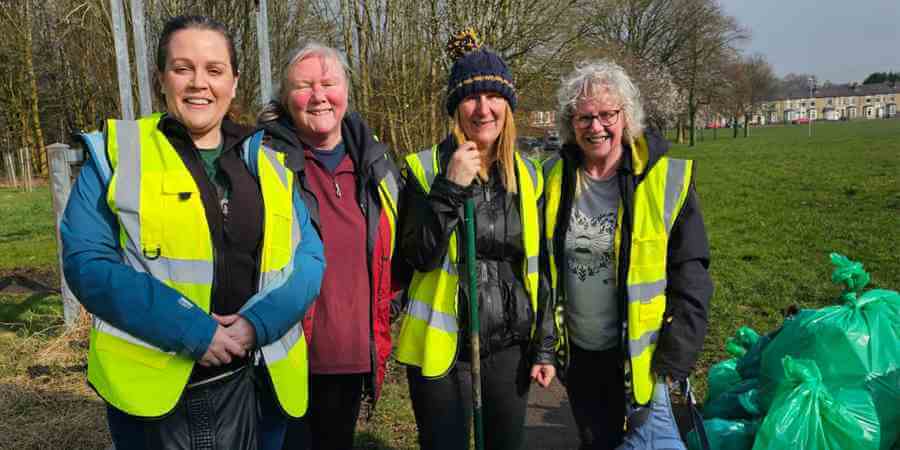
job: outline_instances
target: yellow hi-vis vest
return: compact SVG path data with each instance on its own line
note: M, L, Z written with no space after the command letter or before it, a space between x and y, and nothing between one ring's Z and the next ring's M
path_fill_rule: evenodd
M458 339L458 313L457 296L459 285L457 231L453 231L450 237L448 252L443 256L442 267L427 273L415 271L408 290L409 300L403 315L396 353L397 360L401 363L420 367L424 377L443 377L452 367L456 358ZM543 188L543 175L532 162L521 158L517 152L515 158L525 254L522 271L533 310L537 317L538 273L538 261L540 238L537 204ZM419 183L425 192L429 192L436 174L440 173L439 156L436 145L430 149L405 157L409 170Z
M124 263L155 278L183 295L178 301L187 307L198 307L209 314L214 273L213 247L198 186L168 139L157 127L161 115L157 114L134 121L110 120L107 125L106 156L100 148L94 156L105 159L97 163L111 170L106 201L120 225L120 242ZM94 316L90 337L88 380L102 398L119 410L134 416L154 417L163 416L175 407L187 383L195 361L184 355L167 352ZM252 144L246 139L243 150L245 162L253 162L258 175L264 204L264 231L260 257L260 291L279 282L291 273L294 252L300 241L300 229L293 211L293 173L284 166L284 155ZM276 395L283 410L292 417L302 417L307 407L307 375L306 342L298 323L278 340L261 348L261 352L270 374Z
M669 235L676 219L685 203L692 176L692 161L662 157L650 170L636 188L634 195L634 216L632 222L630 259L624 295L627 302L625 325L628 355L634 399L637 404L645 404L651 400L655 380L650 368L666 307L667 261ZM558 268L553 249L553 240L563 188L562 184L564 165L562 158L556 157L544 163L544 174L546 179L545 196L545 235L549 249L552 292L557 296L554 318L559 338L557 352L560 360L567 363L570 352L565 322L565 290L560 288ZM646 168L648 153L646 141L641 137L631 142L632 158L635 174L640 175ZM615 260L618 265L621 245L622 209L620 200L614 244Z

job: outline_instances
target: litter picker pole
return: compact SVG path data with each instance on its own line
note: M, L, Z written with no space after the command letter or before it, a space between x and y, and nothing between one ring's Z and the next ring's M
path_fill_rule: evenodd
M471 364L473 407L473 422L475 433L475 450L484 450L484 435L482 417L482 406L480 364L480 328L478 308L477 273L475 251L474 206L474 199L466 199L464 220L466 227L466 263L469 288L470 334L472 358Z
M471 365L472 398L473 404L473 424L475 436L475 450L484 450L484 436L482 414L482 404L480 368L480 323L478 309L477 275L475 241L474 208L474 200L470 198L465 201L464 212L464 218L466 237L466 262L469 299L469 329L472 358ZM455 127L452 132L458 146L467 141L466 136ZM472 183L478 180L477 174Z

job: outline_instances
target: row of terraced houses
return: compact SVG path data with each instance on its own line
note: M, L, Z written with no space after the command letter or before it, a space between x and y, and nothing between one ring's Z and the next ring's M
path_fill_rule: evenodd
M897 116L897 105L900 100L900 85L893 83L881 83L877 84L853 84L831 85L816 88L811 95L809 89L801 89L777 93L770 99L762 103L760 110L754 116L752 122L757 124L790 123L799 119L820 120L846 120L891 118Z

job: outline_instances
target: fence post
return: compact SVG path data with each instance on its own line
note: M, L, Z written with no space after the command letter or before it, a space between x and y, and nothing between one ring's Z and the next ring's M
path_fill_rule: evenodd
M33 187L31 173L31 169L30 158L28 152L26 148L23 147L18 149L19 164L20 164L24 187L27 192L33 192Z
M53 207L55 215L56 235L61 283L61 293L65 323L67 327L74 326L80 314L81 307L74 295L69 288L62 270L62 245L60 237L60 226L63 214L70 194L72 181L71 163L76 162L80 154L71 149L68 145L61 143L57 143L47 146L50 172L49 181Z
M18 179L16 172L16 167L14 161L14 151L7 151L3 153L4 161L7 171L8 180L12 183L13 188L17 189L19 188Z

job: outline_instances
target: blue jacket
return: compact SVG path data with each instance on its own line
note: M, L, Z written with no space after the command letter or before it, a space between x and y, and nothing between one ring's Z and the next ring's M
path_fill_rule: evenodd
M108 186L94 157L85 163L73 188L60 227L63 249L63 272L74 294L89 312L114 326L167 351L173 351L198 360L205 354L217 327L217 322L201 309L180 303L181 294L148 274L139 272L124 263L121 256L119 223L106 202ZM277 340L304 316L307 309L318 294L325 266L322 243L310 220L308 210L295 189L293 199L294 209L301 231L301 241L295 252L293 270L283 283L260 291L247 301L248 308L239 313L255 327L257 347L261 347Z

